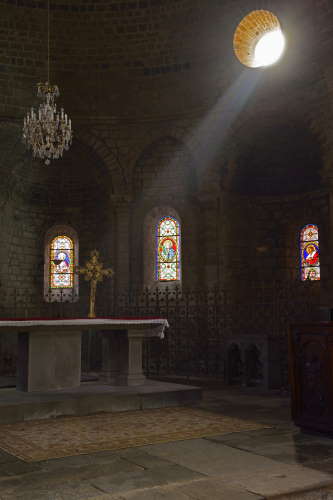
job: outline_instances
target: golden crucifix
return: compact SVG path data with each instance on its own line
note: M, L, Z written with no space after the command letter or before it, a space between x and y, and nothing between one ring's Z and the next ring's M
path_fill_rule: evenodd
M97 283L102 281L106 277L111 277L114 273L111 268L103 268L103 263L99 259L99 253L95 248L90 254L90 259L86 263L85 267L78 267L77 272L84 275L86 281L90 281L90 298L89 311L88 318L95 318L95 304Z

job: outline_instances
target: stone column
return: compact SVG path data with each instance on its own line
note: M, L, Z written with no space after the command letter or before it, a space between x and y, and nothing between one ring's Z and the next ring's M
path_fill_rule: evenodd
M146 378L143 373L142 368L142 345L145 334L145 330L129 330L126 335L119 336L120 341L119 344L119 363L120 369L117 381L117 385L135 386L144 384Z
M103 332L102 341L102 369L99 377L101 381L111 385L117 385L121 365L120 360L120 345L121 337L127 337L127 333L126 330L120 331L115 330L111 331Z
M202 214L202 231L199 238L204 249L202 257L204 261L204 280L207 285L214 285L221 281L220 265L219 236L219 226L218 228L219 220L219 198L214 196L204 194L199 196L200 207Z
M130 281L129 265L130 253L129 244L130 246L130 216L131 200L128 196L112 195L111 198L116 214L116 233L114 236L116 239L116 273L114 277L118 289L128 289Z
M327 290L330 297L329 298L330 305L333 305L333 268L332 264L333 252L333 121L332 117L333 107L333 85L331 89L328 85L327 87L328 93L327 106L325 109L321 106L317 115L313 119L312 125L315 131L320 137L322 153L322 166L321 175L324 186L328 189L329 195L329 226L325 232L327 235L327 240L328 255L326 260L325 255L320 257L321 265L326 261L327 269ZM329 80L325 74L324 82L328 83ZM321 233L319 233L319 243L321 238Z
M333 306L333 269L332 265L333 253L333 176L331 176L332 162L329 153L326 158L323 176L325 184L329 187L329 226L325 232L328 237L327 247L329 250L329 255L320 257L321 265L322 269L324 262L327 267L327 276L325 280L330 297L329 296L329 301ZM321 237L321 233L319 233L319 244ZM323 274L321 269L321 280L323 275Z

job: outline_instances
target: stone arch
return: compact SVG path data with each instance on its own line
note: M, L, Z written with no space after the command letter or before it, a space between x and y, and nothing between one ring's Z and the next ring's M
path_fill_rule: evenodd
M201 114L196 113L190 118L184 119L180 119L172 123L172 127L168 127L167 132L165 127L157 123L155 127L150 129L146 132L144 143L141 147L141 151L143 151L150 147L151 145L156 143L164 137L170 137L177 141L185 147L191 157L192 162L196 162L196 154L198 150L202 145L202 137L194 132L197 125L199 125L202 118ZM203 113L207 111L205 107Z
M95 148L88 143L84 142L80 136L74 138L73 142L69 150L64 153L63 158L54 161L49 170L52 181L59 177L63 176L62 182L66 188L74 190L80 188L85 184L88 190L94 185L99 190L107 192L108 196L113 193L113 177L112 172L108 169L105 161L98 153Z
M228 176L225 170L221 173L221 183L225 182L225 178L228 177L228 186L231 191L247 195L291 195L314 191L322 187L321 171L322 161L321 146L317 136L302 119L295 118L290 120L286 117L272 122L268 115L264 115L262 124L257 127L252 127L246 122L233 137L237 153L232 155L232 170Z
M164 136L154 141L143 150L136 163L133 175L133 189L135 197L161 198L161 196L167 199L170 195L178 197L183 197L185 192L188 194L195 189L196 180L196 176L191 156L186 146L176 138L172 136Z
M111 143L111 141L103 137L102 133L99 134L95 131L90 130L88 131L80 131L78 134L80 140L92 148L96 154L109 170L112 175L112 194L119 193L127 193L128 187L128 183L127 176L122 157L118 150L117 145Z

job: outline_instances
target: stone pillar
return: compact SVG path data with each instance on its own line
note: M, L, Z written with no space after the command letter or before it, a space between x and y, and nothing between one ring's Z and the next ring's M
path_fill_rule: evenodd
M132 386L144 384L146 378L143 373L142 368L142 343L146 333L143 329L135 330L129 330L105 331L103 334L103 354L101 380L109 384L113 385Z
M120 369L118 377L118 385L135 386L144 384L146 378L143 373L142 368L142 349L143 339L145 335L145 330L129 330L126 336L121 336L119 357Z
M327 267L327 278L324 280L327 286L327 289L329 292L330 297L329 298L330 304L333 304L333 268L332 264L333 254L333 177L326 177L326 182L329 186L329 228L325 231L328 236L328 240L329 255L325 258L321 257L321 268L322 268L323 263L325 263ZM319 244L320 242L321 235L319 232ZM323 274L321 269L321 280Z
M324 232L327 236L327 244L328 252L327 257L324 255L320 257L321 265L321 282L323 277L322 269L324 263L327 270L327 276L325 276L324 283L326 284L329 297L329 301L330 305L333 304L333 268L332 264L333 254L333 174L332 170L333 166L333 133L330 134L329 130L326 130L325 145L323 159L323 168L321 172L324 185L327 186L329 193L329 212L328 216L329 222L329 226ZM321 239L321 231L319 234L319 244Z
M102 369L99 377L101 381L111 385L117 385L120 368L120 342L121 336L126 337L127 335L126 330L122 331L115 331L111 331L103 332L102 341Z
M211 286L221 282L219 239L219 198L214 196L206 195L200 195L199 199L202 216L202 230L199 238L204 250L202 257L204 261L204 279L206 284Z
M129 264L130 254L130 215L131 201L129 197L124 196L112 195L111 199L116 213L116 233L114 236L116 239L116 272L114 278L118 289L128 289L130 281L130 268Z

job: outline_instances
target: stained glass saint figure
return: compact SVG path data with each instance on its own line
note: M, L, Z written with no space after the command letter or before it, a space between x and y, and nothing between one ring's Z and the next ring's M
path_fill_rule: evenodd
M311 281L316 280L320 280L320 268L319 245L319 240L318 227L315 225L306 225L302 230L300 234L300 247L301 269L301 277L302 281L309 280Z
M72 288L74 283L74 242L70 237L63 235L59 235L52 239L50 246L50 260L49 258L50 266L50 289L63 288Z
M174 217L165 217L159 221L157 226L156 243L156 279L159 281L173 281L180 280L180 224Z

